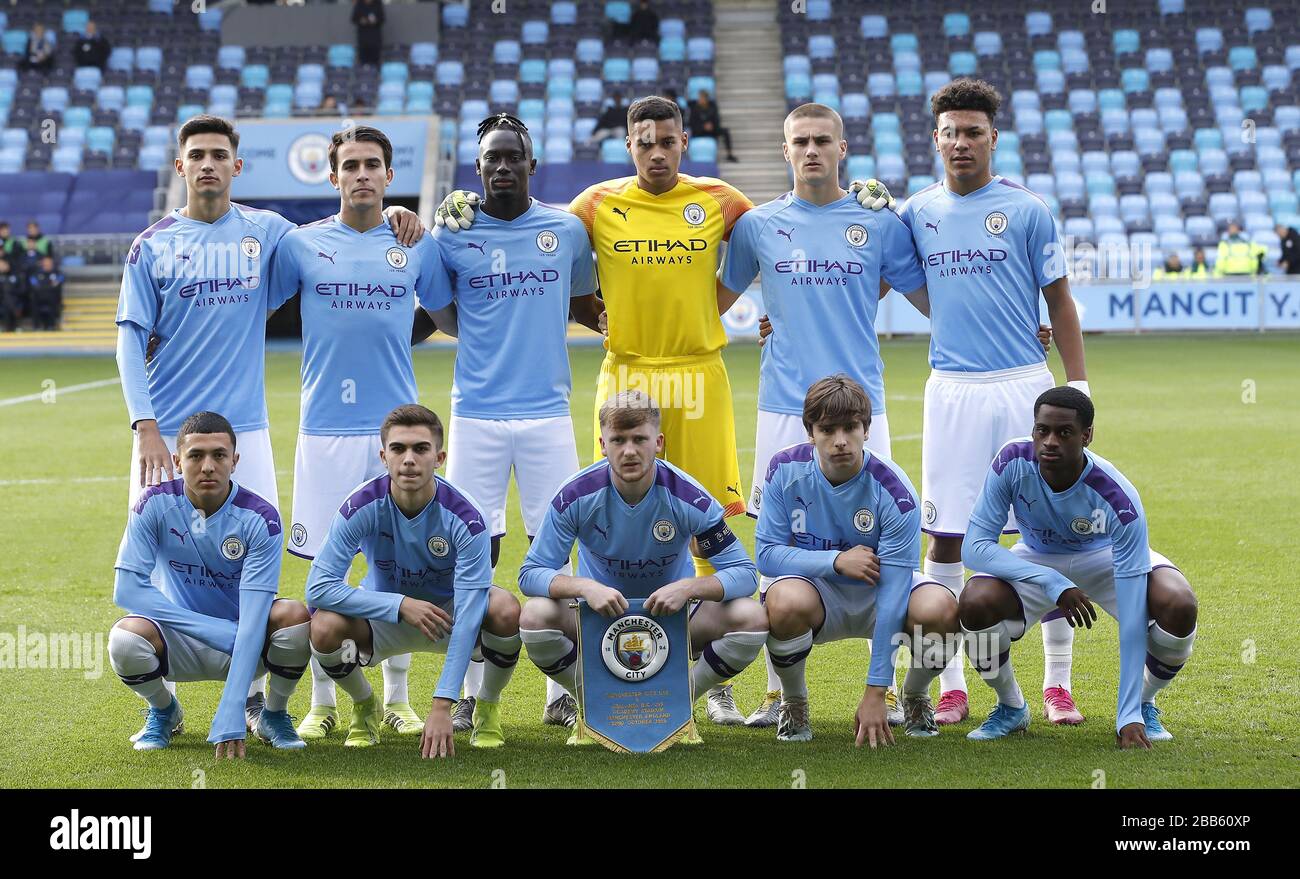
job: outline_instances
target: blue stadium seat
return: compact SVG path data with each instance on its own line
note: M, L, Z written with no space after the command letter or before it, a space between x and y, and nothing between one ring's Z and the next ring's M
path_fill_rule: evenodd
M965 36L970 33L971 25L969 16L964 13L956 12L944 14L942 22L943 33L947 37Z
M148 0L148 5L147 7L149 12L171 15L173 11L174 0Z
M948 84L953 78L952 74L946 71L928 71L923 76L923 88L927 98Z
M83 106L68 107L64 112L62 120L64 134L73 129L86 129L92 124L93 114L91 108Z
M1169 170L1175 174L1175 179L1180 172L1198 171L1198 162L1197 155L1193 150L1177 149L1170 152L1169 159Z
M1157 47L1148 49L1146 53L1146 69L1151 72L1168 72L1173 70L1174 63L1172 52L1167 48Z
M640 57L632 60L631 77L634 83L649 84L657 84L660 74L658 59L651 57Z
M1222 32L1216 27L1202 27L1195 30L1195 42L1198 52L1202 53L1222 51L1224 45Z
M355 65L355 47L350 44L335 44L330 46L327 51L327 63L330 67L339 69L350 68ZM434 54L436 63L436 47ZM417 45L431 45L426 43ZM414 45L412 48L414 53Z
M1293 71L1300 68L1300 45L1291 45L1286 48L1284 55L1284 62L1289 69Z
M868 73L867 90L869 96L874 99L891 97L897 94L894 74L883 72ZM1296 123L1300 126L1300 120Z
M418 67L431 67L436 65L439 56L437 43L431 42L415 42L411 46L408 58L410 65Z
M1248 115L1266 109L1270 103L1267 90L1261 86L1243 86L1240 91L1240 106L1243 113Z
M1158 4L1158 8L1162 16L1165 15L1172 15L1183 14L1185 11L1185 0L1159 0Z
M293 106L297 109L303 110L314 109L320 105L323 97L321 84L316 82L299 83L293 88ZM401 102L403 90L402 84L394 83L383 83L380 89L380 97L381 103L394 100ZM385 89L394 87L397 89L396 95L385 94Z
M860 34L865 39L879 39L887 37L889 33L888 19L882 15L863 15L860 20Z
M0 148L9 149L14 149L25 151L28 144L28 133L26 129L14 128L5 128L0 134Z
M487 101L480 99L465 100L461 106L461 119L466 122L472 123L471 133L477 125L479 121L489 115L489 105Z
M1265 147L1257 144L1257 165L1261 171L1276 169L1284 169L1288 166L1286 153L1278 147Z
M1048 94L1063 94L1065 90L1065 76L1061 70L1043 69L1036 72L1037 87L1041 93Z
M269 82L269 70L267 66L262 64L251 64L245 66L241 72L240 80L243 87L251 89L267 89Z
M1041 109L1041 98L1037 92L1029 89L1021 89L1013 92L1011 96L1011 104L1013 112L1018 112L1024 108L1031 108L1037 110Z
M1086 51L1075 49L1067 49L1061 51L1061 69L1067 75L1087 73L1091 65Z
M521 31L521 42L525 45L544 45L549 39L549 26L545 20L530 20L524 22Z
M551 77L547 83L546 94L548 98L565 98L572 99L574 91L574 80L569 77Z
M545 144L545 158L552 163L567 163L573 161L573 142L571 138L565 137L548 137Z
M199 29L205 32L220 32L223 13L220 8L214 8L199 13L197 17Z
M876 168L875 157L868 155L850 155L847 160L847 170L850 180L866 180L876 176Z
M1166 236L1173 234L1184 234L1184 224L1181 216L1176 214L1161 214L1153 217L1153 226L1154 232L1164 240Z
M1057 33L1057 47L1059 51L1073 50L1086 51L1086 39L1083 33L1078 30L1065 30Z
M1188 216L1185 222L1185 232L1189 237L1194 245L1207 246L1211 242L1217 242L1219 237L1217 231L1216 220L1206 216Z
M517 113L521 118L526 117L541 118L549 121L549 115L547 111L547 103L541 99L530 98L519 100ZM566 120L566 124L571 124L572 112L572 106L570 103L562 115ZM563 102L557 101L556 106L561 106Z
M406 96L407 100L418 99L422 101L426 98L432 99L434 95L434 87L432 83L427 81L413 81L407 84L406 91Z
M244 47L236 45L222 45L218 51L217 58L217 67L223 70L239 70L245 62L246 54Z
M679 37L665 37L661 39L659 46L659 60L667 62L681 62L685 60L686 54L685 43L683 39Z
M494 64L509 65L518 64L521 56L521 49L519 41L512 40L497 40L493 48L493 60Z
M1173 173L1175 195L1182 199L1202 196L1204 192L1204 181L1201 174L1196 171L1183 171Z
M27 42L27 35L26 31L19 29L9 29L4 31L0 43L5 54L10 55L22 55L26 48Z
M1040 196L1056 196L1056 180L1055 176L1049 173L1036 173L1028 175L1025 183L1026 187Z
M1261 71L1261 81L1264 87L1270 91L1285 91L1289 89L1291 74L1290 70L1284 65L1274 65L1264 66Z
M923 81L920 73L912 71L904 71L897 74L897 82L898 94L903 97L916 96L921 96L923 93Z
M1287 190L1271 191L1268 197L1269 212L1275 216L1286 214L1295 214L1300 208L1300 200L1294 191Z
M112 49L108 61L108 69L123 72L129 72L134 68L135 52L134 48L130 47L117 46Z
M1136 150L1140 156L1150 156L1163 155L1165 150L1165 140L1163 132L1158 129L1148 128L1135 128L1133 132Z
M1073 118L1069 110L1059 109L1048 110L1044 115L1044 125L1045 129L1049 134L1058 131L1073 131Z
M822 104L839 113L840 108L840 97L837 91L819 91L814 87L812 99L814 103Z
M64 145L56 148L53 152L51 158L51 170L58 173L69 173L74 174L79 172L81 168L82 150L77 147L72 147Z
M812 69L810 59L805 55L796 55L785 55L782 64L782 70L785 75L798 74L811 75Z
M998 144L999 149L1014 152L1020 152L1020 135L1016 130L1012 129L1000 130Z
M1276 108L1274 112L1274 123L1280 132L1284 134L1300 129L1300 106L1284 105Z
M0 174L17 174L22 171L25 159L24 151L5 149L0 151Z
M813 90L811 79L807 74L790 74L785 77L784 83L787 100L796 101L806 101L811 98Z
M1190 126L1187 114L1182 108L1176 107L1160 108L1157 112L1160 127L1166 134L1185 133L1189 130Z
M665 39L673 38L681 40L685 40L686 36L686 29L685 22L679 18L666 18L661 20L659 31L661 41Z
M269 85L266 90L266 100L268 104L273 103L284 105L291 105L293 98L293 86L282 83L278 83Z
M1150 220L1150 212L1147 197L1142 194L1127 194L1119 197L1119 217L1127 223L1143 222Z
M903 179L906 175L906 165L900 153L882 153L878 151L876 156L877 170L876 176L882 179L890 181L897 181Z
M893 59L893 64L895 73L909 72L915 72L919 73L921 70L921 59L918 53L910 51L901 51L895 53Z
M469 15L469 1L462 3L449 2L442 5L442 23L445 28L462 28L467 26Z
M149 124L151 113L148 107L127 105L122 111L119 117L119 125L125 130L143 132Z
M1067 103L1070 113L1077 115L1082 114L1089 114L1097 112L1098 101L1096 92L1091 89L1074 89L1069 92L1067 98Z
M1268 211L1269 207L1268 197L1261 191L1247 191L1238 193L1238 201L1242 215L1249 215L1253 213L1263 213Z
M714 56L714 41L708 37L693 37L687 40L687 60L698 62L712 61Z
M1116 109L1121 110L1126 110L1127 105L1125 95L1123 90L1112 88L1098 90L1098 104L1099 110L1103 112Z
M717 162L717 140L711 137L694 137L689 140L687 158L692 161L709 162Z
M949 71L954 77L963 76L974 76L978 67L977 57L974 52L959 51L952 53L949 57Z
M579 39L577 44L575 57L578 63L591 64L601 63L604 59L604 45L600 39L592 38Z
M98 126L87 129L86 147L88 151L111 154L115 141L115 133L113 128L106 126Z
M604 94L603 82L599 79L588 77L577 79L575 85L574 98L575 102L582 104L599 103L603 100Z
M1015 129L1025 135L1035 135L1042 134L1044 129L1042 112L1032 108L1026 108L1015 113Z
M529 59L522 62L519 67L519 82L524 83L546 83L548 79L546 61L539 59Z
M69 97L67 88L60 86L48 86L42 88L40 92L40 106L43 111L60 112L68 105Z
M63 12L62 16L61 31L65 33L69 33L84 34L86 25L90 21L89 14L86 10L78 9L68 9Z
M519 97L519 90L518 83L513 80L495 80L490 83L489 94L490 100L493 105L514 105L518 103Z
M1253 46L1234 46L1229 51L1228 58L1229 66L1235 71L1255 70L1258 65L1257 54Z
M1104 151L1096 150L1089 150L1081 154L1081 166L1084 174L1097 173L1109 174L1111 170L1110 156Z
M831 5L830 0L807 0L806 7L806 15L810 21L826 21L830 19L831 15Z
M460 61L451 60L439 61L435 68L435 82L440 85L462 85L464 81L464 68Z
M816 74L812 78L812 84L814 92L839 94L839 79L838 75L829 73Z
M996 56L1002 54L1002 42L1000 34L995 31L982 31L975 33L973 43L974 50L977 55L983 57Z
M1100 241L1109 241L1113 243L1120 241L1127 243L1127 237L1125 233L1125 225L1117 216L1111 215L1098 216L1094 214L1092 218L1094 222L1094 233Z
M1138 52L1140 48L1140 38L1138 32L1132 29L1121 29L1115 31L1112 36L1112 47L1116 56Z
M1206 69L1205 76L1206 83L1209 88L1213 89L1217 87L1231 88L1235 88L1235 76L1231 68L1224 66L1213 66Z
M1093 225L1091 219L1084 217L1074 217L1065 220L1063 226L1064 233L1077 239L1091 240L1093 236Z
M834 38L827 34L814 34L809 37L807 45L807 52L811 59L830 59L835 57L836 51L836 44Z
M296 82L300 83L311 83L320 84L324 82L325 75L324 66L314 63L305 63L298 66L296 78Z
M1204 176L1223 175L1229 173L1229 161L1227 153L1221 149L1215 148L1207 148L1199 151L1197 168Z
M1209 149L1222 149L1223 145L1223 137L1221 132L1215 128L1203 128L1195 130L1193 138L1195 147L1199 151L1203 151Z
M578 12L576 3L565 0L565 2L555 2L551 4L551 22L555 24L564 25L576 25Z
M1273 26L1273 16L1268 8L1246 8L1244 15L1244 20L1248 33L1253 34L1257 32L1271 30Z
M630 22L631 14L631 3L626 0L609 0L605 4L604 10L606 18L621 24L626 24Z
M625 143L619 138L608 138L601 143L600 150L600 159L604 162L630 162ZM696 139L692 138L690 143L690 147L694 147Z
M150 125L145 129L142 144L144 148L155 147L167 148L172 141L170 127L165 125Z
M686 93L693 96L698 95L700 90L705 90L712 96L716 95L716 88L713 76L693 76L688 79L686 89Z
M885 131L876 131L873 136L874 150L878 159L885 154L901 155L903 144L901 136L897 132Z
M936 182L936 177L929 175L910 175L907 180L907 194L909 197L919 192L932 185Z
M59 145L75 148L82 151L86 145L88 126L84 127L67 127L63 130L62 135L59 141Z
M1183 108L1183 99L1181 90L1174 87L1161 87L1154 90L1154 103L1157 109L1169 107L1172 108Z
M208 65L191 65L186 69L185 80L185 85L187 89L204 90L210 89L214 79L214 75L212 67Z
M1141 68L1131 68L1121 71L1121 85L1125 93L1131 93L1148 91L1150 87L1150 78L1146 70Z
M74 71L73 82L73 88L85 91L93 91L99 88L102 78L102 71L96 67L79 67Z
M576 76L576 67L572 58L552 58L547 63L547 75L552 78L561 77L572 79Z
M1026 31L1030 37L1051 35L1053 28L1053 21L1050 13L1042 11L1030 11L1025 16L1025 23Z
M399 82L404 84L409 79L409 68L405 61L390 61L382 64L380 70L381 82Z
M625 58L613 57L605 60L602 70L602 75L605 82L610 83L628 83L631 78L631 62Z
M120 86L103 86L97 91L96 104L100 110L119 112L125 107L126 103L125 89Z
M841 112L844 119L866 119L870 112L870 103L865 93L853 92L842 96L842 103Z
M1059 51L1046 49L1035 51L1033 55L1033 65L1035 70L1061 70L1061 57Z
M1101 194L1114 195L1116 191L1114 179L1108 171L1097 173L1084 173L1086 191L1091 195Z
M135 63L138 70L158 73L161 69L163 54L161 48L154 46L139 46L135 52Z

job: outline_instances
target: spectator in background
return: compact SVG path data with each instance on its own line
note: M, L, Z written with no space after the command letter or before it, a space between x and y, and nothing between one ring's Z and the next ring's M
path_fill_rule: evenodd
M111 51L111 47L107 40L97 32L97 24L93 21L89 21L86 26L85 33L76 42L74 49L75 64L79 67L94 67L104 69Z
M317 111L319 115L330 116L347 116L346 108L340 105L334 95L325 95L322 99L321 103Z
M41 258L37 270L30 277L28 283L29 295L35 330L56 330L61 320L64 276L57 268L53 257L48 255Z
M19 275L15 273L8 259L0 252L0 325L11 332L15 331L23 312L22 306L24 285Z
M1277 263L1284 267L1284 272L1288 275L1295 275L1300 274L1300 233L1295 228L1279 223L1276 228L1276 232L1280 241L1281 249L1281 256Z
M32 27L24 54L23 65L25 69L46 73L52 69L55 59L55 40L52 34L47 31L44 25L37 23Z
M52 240L41 231L39 225L34 219L27 223L26 250L30 251L35 250L40 257L49 256L54 256Z
M1227 233L1218 245L1218 254L1215 267L1215 275L1219 277L1230 276L1245 276L1265 273L1264 260L1267 252L1264 246L1251 241L1244 236L1241 225L1234 220L1228 223Z
M602 113L598 119L596 128L586 142L588 146L599 143L610 137L627 137L627 121L628 105L624 102L621 92L615 91L612 95L612 102Z
M357 48L358 62L364 65L379 66L382 50L382 29L385 19L385 14L381 3L376 0L355 0L351 20L357 31Z
M709 137L717 139L725 146L727 160L733 162L740 161L734 156L729 129L720 126L720 116L716 103L712 102L707 89L699 89L697 100L690 105L689 126L692 137Z
M638 7L632 14L626 32L629 41L634 44L644 42L653 44L657 46L660 38L659 34L660 22L659 16L650 6L649 0L640 0Z
M1205 252L1203 248L1197 247L1194 252L1194 261L1192 266L1188 272L1189 277L1196 279L1204 279L1210 277L1212 273L1208 265Z
M11 263L20 243L11 235L11 229L10 224L6 221L0 221L0 257Z
M679 106L683 112L684 118L689 112L689 107L683 99L679 97L677 91L672 88L664 88L659 92L662 96L675 103Z
M1183 267L1179 254L1175 251L1171 251L1161 268L1157 269L1153 274L1153 280L1170 279L1184 277L1188 275L1188 271Z

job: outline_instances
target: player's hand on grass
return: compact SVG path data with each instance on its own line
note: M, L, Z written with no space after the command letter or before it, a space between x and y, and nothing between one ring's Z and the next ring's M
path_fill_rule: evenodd
M140 468L140 483L142 487L154 486L162 484L164 472L168 481L176 478L173 459L158 429L156 419L138 421L136 427L139 440Z
M679 581L665 585L648 596L643 605L644 609L653 616L669 616L678 612L691 598L691 589L685 581Z
M868 686L858 707L855 717L855 747L861 747L865 740L873 750L879 745L890 746L895 743L888 722L884 687Z
M399 606L399 619L418 629L431 641L441 640L451 632L452 618L447 612L433 603L407 596L403 598Z
M628 603L625 597L620 591L591 580L586 580L581 594L595 612L608 618L615 618L625 613L628 607Z
M1052 332L1051 328L1047 325L1040 323L1038 330L1038 338L1044 349L1045 353L1050 353L1051 347Z
M765 343L767 337L772 334L773 330L772 325L767 314L762 314L759 319L759 346L762 347Z
M453 724L451 716L451 700L435 698L431 709L427 714L420 745L422 759L427 759L454 756Z
M896 202L884 183L874 178L865 181L855 180L851 182L849 189L857 198L861 206L872 211L877 211L887 207L891 211L895 209Z
M481 201L478 193L462 190L453 190L443 201L435 213L435 226L444 227L453 233L470 228L474 221L476 209Z
M1057 600L1057 605L1064 613L1071 626L1077 628L1082 627L1091 628L1092 624L1097 618L1097 612L1086 595L1078 587L1071 587L1063 592Z
M834 570L843 576L858 580L873 586L878 582L880 573L879 560L875 553L870 547L862 546L855 546L848 550L841 551L833 563Z
M218 760L223 759L244 759L246 755L245 739L234 739L216 743L215 749L215 758Z
M1117 742L1120 749L1135 749L1150 750L1152 746L1145 732L1145 727L1143 723L1135 722L1127 725L1121 729L1117 735Z
M426 230L416 213L399 206L392 206L385 210L385 214L399 243L404 247L410 247L416 244L424 234Z

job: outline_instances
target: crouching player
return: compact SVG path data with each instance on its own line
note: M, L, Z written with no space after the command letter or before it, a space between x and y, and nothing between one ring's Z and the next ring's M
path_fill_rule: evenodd
M238 461L233 427L225 417L212 412L199 412L186 418L176 438L174 462L182 477L146 489L132 508L116 564L115 602L130 614L116 623L109 634L109 662L124 683L149 703L145 726L134 740L136 750L164 749L183 726L183 711L167 682L215 680L225 683L209 737L219 757L245 757L245 698L251 681L270 672L269 693L253 733L281 750L305 748L287 713L288 700L309 661L308 610L301 602L277 598L283 540L280 518L273 504L237 484L231 478ZM150 580L156 566L160 576L159 587Z
M999 699L987 720L967 738L994 739L1027 729L1030 716L1009 660L1009 646L1048 611L1060 607L1072 626L1090 626L1097 616L1091 602L1099 603L1119 624L1120 654L1117 735L1120 748L1150 748L1150 742L1173 738L1163 727L1153 699L1168 684L1193 652L1198 603L1185 577L1167 559L1149 549L1146 519L1137 491L1113 465L1086 449L1093 439L1094 406L1086 394L1074 388L1058 387L1042 393L1035 402L1033 438L1006 443L994 460L963 541L963 563L974 571L960 598L960 616L969 656ZM1015 511L1023 539L1008 550L997 543L1009 507Z
M894 744L887 718L886 690L893 682L895 649L908 642L914 656L903 685L904 732L913 737L938 734L927 689L956 650L957 600L947 588L915 571L920 560L921 522L914 490L900 466L865 449L872 416L870 400L862 386L845 374L837 374L815 382L805 396L802 418L810 442L791 446L773 455L760 491L753 495L759 509L756 538L759 572L773 580L764 599L771 634L766 645L783 689L776 734L779 741L807 741L812 738L805 664L813 645L851 638L870 638L873 646L865 691L855 716L856 745Z
M737 675L757 657L767 639L767 623L762 607L751 598L757 587L757 570L736 536L726 524L723 506L686 473L658 457L664 446L659 407L648 394L633 389L614 394L598 410L602 459L571 477L554 498L520 571L519 586L527 598L520 620L520 634L535 666L570 692L576 693L576 611L568 607L569 599L584 598L596 612L613 619L628 610L627 598L645 598L645 610L652 615L672 615L693 600L700 602L690 609L689 628L691 645L705 645L690 675L695 697ZM576 541L579 549L579 568L585 577L561 574ZM696 576L692 554L708 560L716 573ZM581 744L576 732L568 743Z
M480 748L504 745L499 712L500 695L512 675L519 655L519 600L491 583L491 542L483 513L470 498L434 473L445 461L443 425L437 415L422 405L410 404L394 408L382 422L380 458L388 474L361 484L337 511L307 579L307 601L317 609L311 621L311 652L329 677L338 682L354 701L346 747L366 747L377 743L383 711L361 669L391 656L414 652L447 653L421 739L422 757L454 756L452 711L472 654L480 649L486 665L480 695L474 711L470 745ZM364 553L369 571L358 590L346 583L348 569L357 551Z

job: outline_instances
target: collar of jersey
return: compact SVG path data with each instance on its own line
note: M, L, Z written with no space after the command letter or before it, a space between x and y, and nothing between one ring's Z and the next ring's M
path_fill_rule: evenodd
M212 521L223 515L232 505L237 493L241 490L237 482L232 477L231 482L231 490L221 507L213 513L205 517L205 521ZM180 495L193 510L197 510L188 496L185 492L183 487Z
M1035 460L1035 472L1049 497L1056 499L1066 498L1081 487L1088 476L1094 468L1094 462L1091 456L1085 451L1085 467L1075 482L1069 487L1063 491L1059 492L1054 491L1044 478Z
M609 489L617 500L621 510L627 514L632 514L649 498L658 483L659 468L662 464L657 457L653 464L655 468L655 477L645 495L634 505L628 503L618 490L613 478L612 466L606 457L606 465L609 470L610 478Z
M387 216L382 216L381 223L361 233L349 225L342 221L338 213L330 217L333 226L347 234L363 237L371 235L381 230L386 231L389 229L389 222Z
M825 211L833 209L847 202L849 198L857 199L852 193L848 192L840 198L825 205L818 205L801 198L791 190L790 195L791 203L811 211Z
M967 200L983 193L991 187L999 183L1003 179L1001 175L994 174L989 182L983 187L965 195L960 195L953 192L946 186L946 178L942 185L943 191L953 198L962 201Z
M832 492L837 493L841 492L861 478L862 474L867 470L867 462L871 452L864 447L862 466L856 474L844 482L838 485L832 485L820 465L820 454L814 445L813 452L813 459L817 476Z
M662 199L671 196L681 186L685 184L680 171L673 187L663 193L657 194L651 192L641 187L639 181L639 177L635 177L630 188L635 190L645 197L652 199Z
M181 223L198 227L207 228L214 228L226 222L236 212L233 203L223 215L214 221L210 223L184 216L179 208L173 210L172 215L175 220Z
M536 198L530 196L528 208L521 214L512 220L504 220L493 216L481 209L476 216L478 219L487 223L505 226L510 226L521 222L531 217L536 209L538 202Z
M435 492L426 505L416 514L412 517L407 517L406 513L398 506L395 499L392 494L391 483L389 489L388 496L397 515L400 521L409 524L413 524L423 519L430 509L434 506L437 501L437 485L435 480Z

